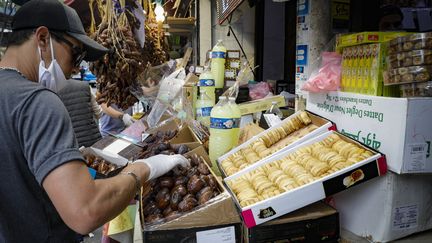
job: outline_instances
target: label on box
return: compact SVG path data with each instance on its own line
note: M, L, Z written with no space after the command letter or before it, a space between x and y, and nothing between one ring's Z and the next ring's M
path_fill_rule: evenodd
M415 144L409 144L407 145L409 157L409 161L406 165L406 169L409 171L424 171L426 167L427 151L428 145L425 143L417 143Z
M240 52L238 51L228 51L228 58L233 59L239 59L240 57Z
M240 120L240 118L213 118L213 116L210 120L210 128L222 129L226 129L239 128Z
M231 226L223 228L196 232L196 242L199 243L208 243L212 242L229 243L235 243L236 239L235 234L235 230L234 226Z
M392 226L393 230L404 230L413 228L417 228L418 224L418 213L419 215L418 205L409 205L407 206L395 207L394 209L393 222Z
M240 61L234 61L230 62L230 68L239 69L240 67Z
M120 139L115 141L114 142L103 149L104 152L108 152L113 154L117 154L124 149L130 145L131 143L127 141L121 140Z
M235 78L236 76L236 75L235 71L231 70L225 70L225 78Z
M281 121L281 119L277 116L273 114L263 114L264 117L269 127L272 127L280 123Z
M330 196L353 186L360 184L372 178L379 176L379 168L377 165L376 161L374 161L363 165L358 168L345 173L330 179L324 181L323 184L326 196Z

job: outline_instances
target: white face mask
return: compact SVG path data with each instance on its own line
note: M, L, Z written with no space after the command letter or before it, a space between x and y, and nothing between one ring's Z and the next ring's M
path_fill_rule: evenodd
M57 92L63 88L65 86L66 82L66 78L60 66L57 62L54 56L52 41L51 37L50 37L51 59L52 60L50 65L47 69L45 63L42 59L41 52L40 48L38 46L38 51L40 59L41 60L39 66L39 83L55 92Z

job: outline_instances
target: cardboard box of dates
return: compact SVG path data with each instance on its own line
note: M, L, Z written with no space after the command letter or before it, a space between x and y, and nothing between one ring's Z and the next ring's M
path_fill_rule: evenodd
M268 158L247 168L242 172L224 179L225 183L234 197L237 206L241 213L245 225L250 228L281 216L297 209L325 198L329 196L357 185L386 173L387 167L385 156L373 149L334 131L330 131L279 154Z
M207 154L202 146L197 148L184 155L191 160L191 167L187 168L177 167L165 175L150 182L148 186L143 187L142 196L140 202L140 216L143 228L143 235L150 231L169 230L232 224L239 223L240 221L239 215L234 205L230 193L225 190L221 182L217 180L214 174L209 167L209 159Z

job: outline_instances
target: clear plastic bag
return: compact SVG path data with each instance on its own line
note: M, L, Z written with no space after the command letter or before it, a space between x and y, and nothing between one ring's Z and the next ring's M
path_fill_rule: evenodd
M157 97L149 114L147 118L147 122L150 128L156 126L162 116L169 107L172 106L180 94L185 81L185 70L182 68L177 70L162 80L160 86L159 91Z
M254 79L253 73L252 71L257 67L252 68L251 63L253 63L253 59L249 61L245 61L242 65L242 67L237 76L235 84L223 93L221 96L226 96L227 98L232 97L237 98L239 92L239 88L240 86L248 84L249 81Z

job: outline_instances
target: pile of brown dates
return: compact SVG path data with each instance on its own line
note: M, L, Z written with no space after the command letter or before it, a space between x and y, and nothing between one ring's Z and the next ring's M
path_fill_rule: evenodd
M183 144L170 144L169 142L178 132L174 130L169 131L158 131L157 133L149 135L143 142L143 149L141 153L137 156L135 156L139 159L144 159L159 154L171 155L176 154L184 154L188 152L190 148Z
M87 166L94 169L98 172L106 176L107 175L111 172L117 169L119 167L115 164L113 164L106 161L102 158L94 155L85 155L84 158L86 160L87 164Z
M144 188L143 201L143 211L146 224L153 224L165 222L176 218L180 216L184 213L192 210L196 207L204 204L212 198L220 194L220 190L215 177L210 173L209 168L203 158L195 154L189 156L185 156L190 162L190 166L186 168L180 166L176 167L168 173L150 182L148 187Z

